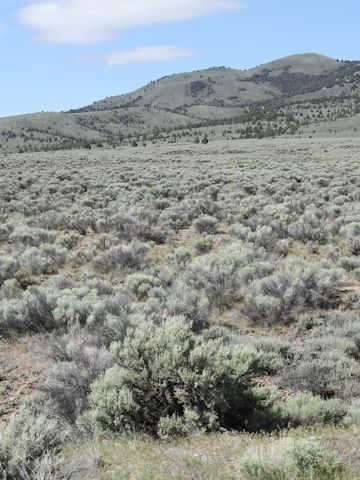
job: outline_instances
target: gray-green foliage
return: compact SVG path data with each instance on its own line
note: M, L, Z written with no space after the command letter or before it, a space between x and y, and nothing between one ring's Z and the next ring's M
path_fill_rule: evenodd
M217 228L218 223L218 219L214 217L207 215L203 215L195 220L193 224L194 227L198 232L210 234L211 233L215 233Z
M241 458L240 463L240 470L243 478L247 480L338 480L344 479L345 469L344 462L338 454L325 448L318 442L311 440L300 440L294 442L291 446L279 445L278 449L274 451L272 456L255 452L255 454L248 454Z
M212 249L214 244L214 240L212 236L205 236L196 241L194 247L197 252L202 254L210 252Z
M149 247L147 244L136 241L132 241L129 245L120 245L112 247L108 250L101 253L93 259L93 265L95 269L106 273L115 270L122 270L129 271L141 269L149 262Z
M40 462L46 458L49 459L48 452L55 452L60 443L63 439L56 421L50 417L47 411L47 405L43 398L38 396L22 406L17 414L13 416L5 431L1 440L0 449L0 474L4 480L19 480L23 478L28 478L31 480L39 479L34 474L39 467Z
M240 466L241 472L245 480L341 480L345 472L344 462L336 453L328 450L318 443L313 441L304 440L302 441L297 441L290 447L281 446L275 453L274 457L270 458L256 454L254 455L246 455L241 459Z
M113 355L104 347L99 348L87 345L85 340L80 339L67 342L62 346L59 342L54 353L57 360L49 369L47 377L39 388L53 401L53 411L57 416L72 424L76 421L77 417L88 407L88 398L90 391L90 386L97 378L101 374L114 363Z
M309 441L303 441L295 444L291 452L295 465L297 471L300 476L311 479L314 478L321 480L340 480L345 472L344 463L336 453L327 450L318 443Z
M283 376L283 382L294 389L308 391L326 398L330 398L337 397L347 399L347 398L360 395L360 368L357 361L338 350L334 350L315 352L304 350L291 366L284 371Z
M359 406L359 264L360 186L357 161L353 149L341 149L341 157L332 154L344 145L333 142L330 154L303 158L304 143L294 143L294 151L278 141L270 141L258 151L255 142L234 144L234 150L212 141L207 147L196 146L196 157L182 146L151 150L151 137L146 148L93 151L69 154L29 155L1 159L0 198L0 335L4 337L42 333L47 354L51 349L51 361L44 361L47 371L40 388L52 401L45 418L61 419L61 428L71 425L73 433L90 423L105 430L149 432L160 436L185 435L204 430L244 428L253 431L341 423L357 421ZM56 451L31 460L31 475L47 478L57 462ZM258 476L274 475L267 464ZM199 129L195 134L201 139L206 131ZM276 475L282 475L281 465L277 465ZM181 320L166 320L174 316L185 317ZM108 351L115 341L115 354ZM51 348L47 344L51 332Z
M335 424L341 422L346 415L347 411L345 405L335 399L325 400L318 396L315 396L309 393L299 393L299 394L289 397L284 405L284 414L289 426L293 427L302 426L310 426L318 424Z
M159 283L156 277L143 273L135 273L128 276L127 280L127 284L130 290L140 299L146 297L149 291Z
M293 319L295 315L309 308L328 308L335 305L338 299L341 275L336 269L330 269L325 266L309 263L293 257L288 259L280 264L278 269L271 275L255 282L250 285L250 294L246 297L245 312L253 321L265 321L266 323L287 322Z
M190 324L181 318L173 318L166 321L160 327L150 323L141 324L135 331L130 331L123 343L113 347L117 356L117 364L106 372L104 376L93 384L90 398L91 414L96 426L102 429L123 432L141 431L162 436L186 433L191 430L215 430L221 427L230 428L245 428L249 416L256 406L255 398L252 394L252 381L258 370L259 354L249 346L230 346L221 339L203 340L192 332Z
M240 469L243 477L247 480L287 480L287 474L286 469L278 466L268 465L260 459L256 458L252 456L248 456L241 459Z

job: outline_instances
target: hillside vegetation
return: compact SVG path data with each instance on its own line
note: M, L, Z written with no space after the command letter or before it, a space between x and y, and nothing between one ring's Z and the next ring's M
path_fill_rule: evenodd
M288 57L245 71L222 67L168 76L153 82L129 94L107 98L80 109L64 113L42 113L0 119L0 152L6 153L30 151L42 151L97 146L119 146L134 143L152 143L189 141L194 142L198 136L198 128L202 127L209 140L227 137L223 132L230 129L232 138L259 138L283 135L315 135L323 130L355 136L359 126L360 100L360 63L356 61L339 61L316 54L305 54ZM344 119L350 119L350 126L344 123Z
M149 145L145 148L128 147L0 156L0 333L2 341L0 360L0 477L6 480L109 479L320 480L356 480L360 476L360 395L360 201L359 139L275 139L224 140L195 144Z

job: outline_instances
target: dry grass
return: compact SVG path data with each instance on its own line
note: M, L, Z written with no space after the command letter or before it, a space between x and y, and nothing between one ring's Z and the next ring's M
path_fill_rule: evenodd
M321 443L325 448L337 452L349 467L342 480L358 480L360 476L360 426L356 425L348 428L329 427L310 430L299 429L272 436L228 433L209 435L199 435L188 439L169 442L160 442L149 439L138 438L131 440L110 440L78 447L68 446L64 452L67 459L88 451L97 451L100 456L101 467L93 480L239 480L243 478L240 468L241 460L246 456L255 456L265 460L272 465L284 466L288 460L284 452L298 440L311 440Z

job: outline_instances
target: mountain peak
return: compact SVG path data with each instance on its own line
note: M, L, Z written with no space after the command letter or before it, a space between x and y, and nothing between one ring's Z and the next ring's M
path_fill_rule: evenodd
M286 70L290 73L299 73L311 75L320 75L326 72L329 72L339 68L339 61L330 57L315 53L306 53L302 54L297 54L281 58L264 64L250 70L252 73L266 69L273 71L273 72Z

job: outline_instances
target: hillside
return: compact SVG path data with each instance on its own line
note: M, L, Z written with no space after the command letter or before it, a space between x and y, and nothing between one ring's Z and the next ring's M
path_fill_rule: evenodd
M301 133L303 127L316 134L317 124L351 117L351 132L358 124L360 81L360 61L340 61L312 53L282 58L246 71L220 67L168 76L153 82L129 94L106 98L86 107L64 113L42 113L0 119L0 152L7 153L15 152L77 148L103 144L114 146L130 143L134 137L138 141L174 141L185 136L191 141L198 135L197 128L221 125L236 124L237 138L272 136ZM340 123L340 131L349 129ZM325 108L327 113L319 115L319 111ZM313 110L313 115L307 115L306 110ZM212 136L212 130L205 133ZM177 131L187 129L186 133Z
M247 71L221 67L169 76L152 83L130 94L108 98L76 111L80 112L91 111L99 111L130 106L154 107L184 112L191 115L193 108L199 105L213 107L235 109L254 102L269 100L282 96L284 89L281 83L284 77L302 75L304 87L311 76L317 76L328 75L342 68L337 61L329 58L314 54L296 55L271 62Z

